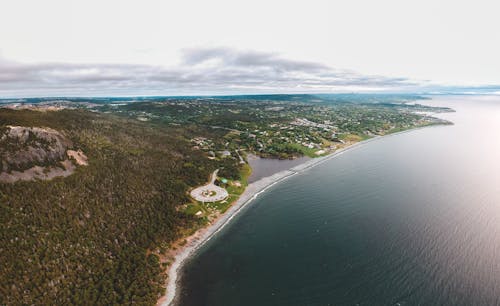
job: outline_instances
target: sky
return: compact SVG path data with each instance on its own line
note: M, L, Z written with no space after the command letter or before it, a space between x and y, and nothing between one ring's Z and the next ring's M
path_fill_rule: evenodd
M458 91L469 92L483 91L500 93L500 17L500 2L491 0L421 0L417 1L393 0L364 1L356 0L261 1L214 0L208 1L178 0L105 0L0 0L0 97L139 95L176 95L308 92L422 92Z

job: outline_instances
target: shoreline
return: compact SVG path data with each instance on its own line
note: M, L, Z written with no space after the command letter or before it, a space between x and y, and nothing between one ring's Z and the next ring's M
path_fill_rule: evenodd
M230 207L225 213L221 215L212 223L205 227L198 230L193 234L186 238L187 242L174 256L174 260L167 271L167 276L166 293L157 301L157 305L162 306L168 306L175 305L174 303L178 297L179 281L179 275L186 261L200 248L209 241L228 224L241 211L261 194L273 186L295 175L303 172L338 156L344 153L373 141L429 127L443 126L439 124L437 125L430 125L413 128L367 139L349 145L327 155L320 157L311 159L289 169L278 172L270 176L262 178L248 185L240 196Z

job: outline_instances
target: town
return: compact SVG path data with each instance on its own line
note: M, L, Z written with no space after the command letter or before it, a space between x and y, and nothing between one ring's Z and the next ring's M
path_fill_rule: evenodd
M304 99L294 99L290 101L283 101L272 97L259 99L251 96L247 98L224 99L220 98L166 99L159 101L148 101L141 103L110 103L94 108L100 111L114 113L141 121L148 121L159 124L190 126L204 131L190 139L194 150L203 150L210 159L231 157L239 162L243 162L242 152L252 153L266 158L292 159L301 156L317 157L328 154L338 149L362 140L417 127L438 124L447 124L443 120L432 117L429 113L447 111L449 109L432 107L414 103L387 101L382 96L379 103L371 101L357 100L346 102L331 101L323 99L308 100Z

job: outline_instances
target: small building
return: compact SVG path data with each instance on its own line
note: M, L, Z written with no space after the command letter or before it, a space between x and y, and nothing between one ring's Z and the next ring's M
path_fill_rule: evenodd
M238 181L234 181L232 184L233 186L240 187L242 186L240 182Z

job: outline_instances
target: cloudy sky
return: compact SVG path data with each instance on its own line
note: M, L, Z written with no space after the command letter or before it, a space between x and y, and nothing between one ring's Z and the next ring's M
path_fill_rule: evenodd
M214 0L209 1L175 0L105 0L0 0L0 97L45 96L166 95L304 92L421 92L450 90L477 91L481 89L500 93L500 2L492 0L421 0L417 1L393 0L260 1Z

